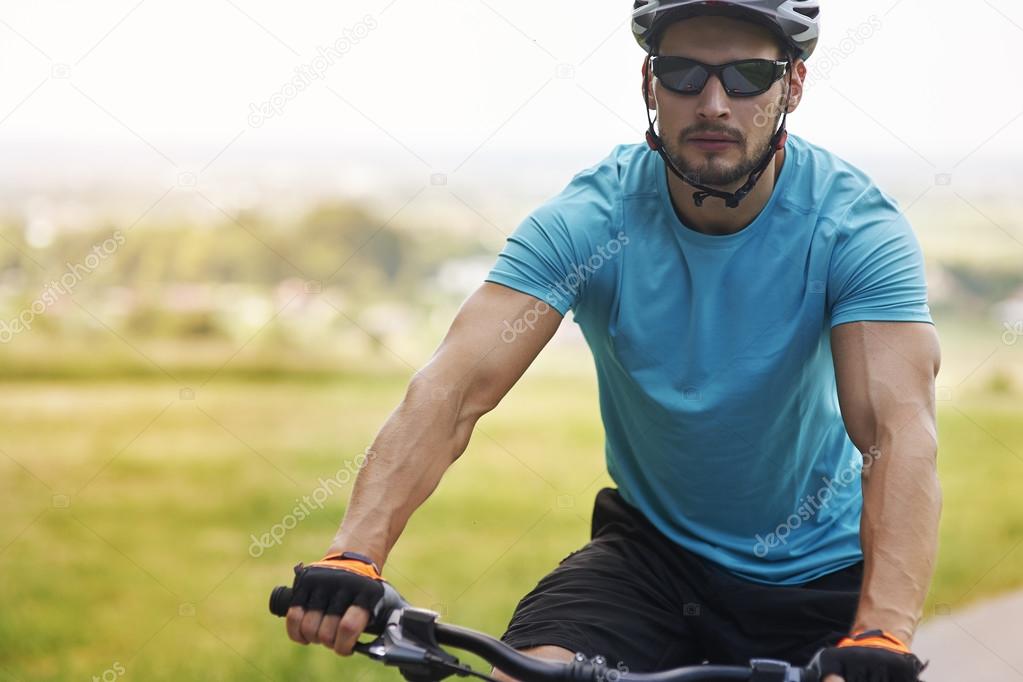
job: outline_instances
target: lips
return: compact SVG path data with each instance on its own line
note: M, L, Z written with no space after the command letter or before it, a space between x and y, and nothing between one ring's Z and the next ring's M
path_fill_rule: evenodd
M731 137L725 135L705 133L706 134L701 134L693 135L688 138L690 142L728 142L733 143L738 141Z
M738 144L738 140L723 133L717 133L705 132L691 135L687 138L687 142L698 150L708 153L718 153L728 151Z

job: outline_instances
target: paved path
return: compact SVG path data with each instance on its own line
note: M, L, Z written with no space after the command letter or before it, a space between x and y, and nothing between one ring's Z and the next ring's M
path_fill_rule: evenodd
M978 603L960 611L953 610L946 615L936 615L922 625L914 640L914 652L923 659L932 661L922 678L927 682L1023 682L1023 591L990 601Z

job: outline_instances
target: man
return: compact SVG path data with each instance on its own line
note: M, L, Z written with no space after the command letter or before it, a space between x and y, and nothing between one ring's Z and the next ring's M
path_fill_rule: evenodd
M486 282L463 306L437 353L415 379L371 447L377 456L361 471L344 521L324 560L306 570L286 623L292 640L324 644L347 656L368 618L365 609L379 593L379 569L411 514L435 488L447 466L463 452L478 417L495 407L555 332L563 315L571 308L596 360L608 469L618 487L597 494L591 543L571 554L520 601L503 640L533 656L567 661L577 650L637 673L702 662L743 663L752 657L781 658L803 666L813 657L829 681L916 680L922 663L909 651L933 570L940 508L933 387L940 351L927 306L921 253L904 215L863 173L835 156L785 131L786 119L800 105L808 60L817 42L820 12L817 0L638 0L632 30L644 50L643 93L651 118L647 144L619 145L603 162L575 176L563 193L534 211L512 235ZM431 400L439 388L449 399Z

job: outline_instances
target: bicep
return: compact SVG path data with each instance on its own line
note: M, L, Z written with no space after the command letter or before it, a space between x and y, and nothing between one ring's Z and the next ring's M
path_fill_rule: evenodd
M463 304L440 345L427 365L418 373L415 381L425 382L428 387L457 395L464 405L463 411L478 416L494 408L522 375L558 329L563 316L547 303L532 296L501 285L487 282L477 289Z
M940 349L934 325L926 323L894 322L856 322L837 326L832 329L832 349L841 411L850 437L862 453L873 447L883 431L897 430L921 417L934 424L934 380L940 365Z

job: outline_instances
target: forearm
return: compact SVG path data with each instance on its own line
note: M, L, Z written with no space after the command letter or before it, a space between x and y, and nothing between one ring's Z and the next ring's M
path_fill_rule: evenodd
M328 551L356 551L367 555L382 566L412 514L434 491L446 470L465 450L475 423L485 411L466 406L466 395L456 391L446 392L435 382L419 381L412 384L402 402L389 417L370 447L365 464L358 474L344 519Z
M909 644L919 622L936 561L938 528L941 505L941 494L936 469L936 443L932 417L918 414L907 422L887 428L878 439L876 449L866 455L863 482L864 505L861 526L861 543L865 560L863 588L853 630L885 629Z

